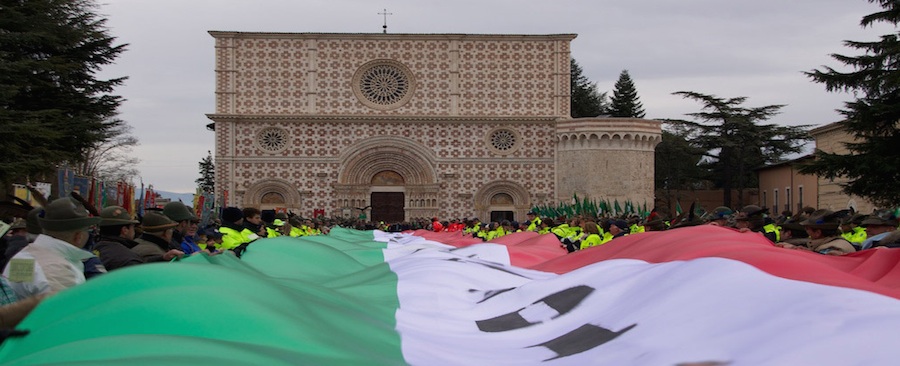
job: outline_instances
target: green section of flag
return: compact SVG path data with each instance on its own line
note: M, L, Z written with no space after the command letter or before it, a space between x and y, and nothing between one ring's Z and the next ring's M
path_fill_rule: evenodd
M48 364L53 363L185 365L210 364L222 365L237 364L277 365L316 364L404 364L394 314L399 306L396 289L397 277L383 261L382 250L386 244L373 241L371 233L336 229L330 235L317 237L261 239L249 247L242 260L229 255L191 257L179 262L140 265L119 270L102 276L48 298L26 318L19 328L30 330L29 336L8 339L0 347L0 359L5 364Z

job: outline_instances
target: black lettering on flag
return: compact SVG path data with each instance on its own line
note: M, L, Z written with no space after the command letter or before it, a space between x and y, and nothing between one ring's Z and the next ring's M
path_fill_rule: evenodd
M468 262L474 264L478 264L489 268L497 270L514 275L519 277L528 278L518 273L517 273L509 271L509 270L501 266L490 265L490 264L479 262ZM450 258L445 260L450 261L454 261L458 262L463 260L460 258Z
M557 356L543 361L548 361L565 357L580 353L594 348L604 344L618 337L636 326L635 323L619 331L614 331L591 324L586 324L570 332L552 340L531 347L543 346L557 353Z
M553 319L567 313L573 309L585 299L595 289L585 285L575 286L547 296L531 304L527 307L521 308L511 313L504 314L494 318L476 321L476 323L480 330L486 332L500 332L518 329L530 326L540 322L530 322L520 315L521 311L541 303L555 310L558 313L550 318ZM497 295L488 293L488 298ZM508 291L509 289L500 291Z
M573 309L585 299L589 294L593 292L594 288L584 285L580 285L555 293L543 298L539 301L534 303L542 302L554 309L561 315L567 313Z
M489 299L502 293L508 292L509 291L515 289L515 287L513 288L508 288L496 290L490 290L486 292L485 291L484 298L476 303L480 303L479 304ZM469 290L472 291L478 291L476 290Z

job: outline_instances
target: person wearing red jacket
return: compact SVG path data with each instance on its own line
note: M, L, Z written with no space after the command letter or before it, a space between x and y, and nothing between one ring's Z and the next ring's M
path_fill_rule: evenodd
M439 221L437 217L433 217L432 220L432 231L436 232L440 232L443 231L444 228L440 221Z

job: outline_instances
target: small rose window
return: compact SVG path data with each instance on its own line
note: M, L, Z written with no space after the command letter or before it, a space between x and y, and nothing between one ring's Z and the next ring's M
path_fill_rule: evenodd
M287 147L287 134L285 130L275 127L269 127L271 128L266 128L260 131L257 136L257 145L263 150L267 152L278 152Z

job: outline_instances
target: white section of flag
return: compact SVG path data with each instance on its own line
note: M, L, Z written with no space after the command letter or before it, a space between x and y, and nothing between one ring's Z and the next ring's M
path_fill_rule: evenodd
M458 365L489 361L494 365L556 364L561 365L670 365L699 362L718 362L731 365L874 365L898 363L898 352L888 344L900 336L900 300L864 291L779 278L736 260L712 258L654 264L636 260L607 260L562 275L516 268L436 248L392 258L388 263L399 278L398 289L400 308L396 314L405 360L414 365ZM605 344L560 358L557 352L540 345L587 325L618 332L636 325ZM577 286L588 286L594 290L571 311L554 318L539 300L547 296ZM517 312L527 321L540 323L513 330L489 332L481 331L475 322ZM487 299L482 301L488 292L513 288Z

